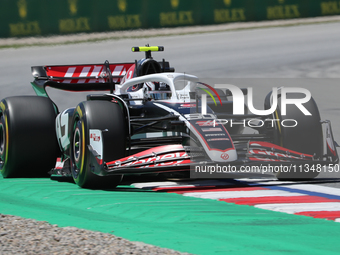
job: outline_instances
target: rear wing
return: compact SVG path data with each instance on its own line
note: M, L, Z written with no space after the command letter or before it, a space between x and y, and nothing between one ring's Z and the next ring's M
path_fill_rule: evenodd
M135 63L117 63L111 64L107 61L103 64L68 65L40 66L31 66L32 74L35 79L32 85L37 94L41 94L46 95L45 88L47 86L68 91L102 91L108 90L112 93L114 89L114 85L120 82L126 73Z

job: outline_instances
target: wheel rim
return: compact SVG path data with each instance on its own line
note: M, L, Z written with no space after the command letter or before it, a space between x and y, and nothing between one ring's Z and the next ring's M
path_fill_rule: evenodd
M79 172L80 166L79 166L81 155L81 136L79 128L77 127L75 130L73 138L73 155L75 162L75 166L76 166L75 170L78 172Z
M0 123L0 154L2 159L2 156L4 153L6 141L6 138L5 129L2 123Z

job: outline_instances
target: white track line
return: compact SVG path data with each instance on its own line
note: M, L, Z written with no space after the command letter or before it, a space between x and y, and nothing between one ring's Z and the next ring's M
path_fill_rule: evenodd
M155 187L160 188L170 188L174 187L183 188L190 187L211 186L221 186L225 185L236 186L235 183L219 180L198 180L200 181L194 180L196 181L191 181L185 182L187 181L179 182L166 181L162 182L155 182L135 183L131 184L136 188L151 188Z
M306 195L300 193L290 192L278 190L257 190L253 191L231 191L209 192L199 192L185 193L182 195L186 196L199 198L216 199L236 198L251 197L262 197L283 196L301 196Z
M265 204L255 205L255 207L268 210L282 212L290 214L309 211L340 211L340 202L326 202L322 203L295 203L275 204Z
M133 183L132 185L136 188L141 188L158 187L162 187L169 186L169 187L173 186L177 186L179 185L175 182L147 182L145 183Z
M284 185L279 187L281 187L295 189L307 191L314 192L322 193L328 195L333 195L340 196L340 189L331 187L317 185L303 184L297 184L295 185Z

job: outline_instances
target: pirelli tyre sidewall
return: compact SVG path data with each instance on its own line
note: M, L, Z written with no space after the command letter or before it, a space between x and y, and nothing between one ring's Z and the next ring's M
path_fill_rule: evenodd
M90 159L90 153L88 146L90 143L89 130L91 129L108 130L102 133L104 142L103 153L103 161L108 162L125 156L126 144L126 128L123 112L118 104L106 101L86 101L79 104L76 108L73 117L70 133L70 143L71 141L70 150L71 170L74 181L81 187L86 188L100 189L107 188L113 188L117 186L122 179L122 175L104 176L99 176L91 172Z
M273 113L273 118L280 120L275 122L274 139L275 143L285 148L306 154L314 155L315 159L321 157L323 153L323 134L319 110L313 98L303 105L312 115L305 115L294 105L287 104L286 115L281 115L281 97L279 97L277 110ZM276 174L277 178L281 180L304 179L310 179L315 178L319 172L307 171L298 171L290 173L288 172L280 172ZM291 99L295 98L301 98L301 94L295 93L288 93L286 97ZM265 108L270 107L270 93L267 97L265 103ZM304 164L299 164L297 169L302 169ZM282 122L287 125L286 126L282 126ZM296 125L295 127L290 127Z
M9 169L8 152L8 140L9 142L8 133L8 118L6 112L6 103L5 101L1 101L0 106L0 158L1 162L0 163L0 168L1 174L5 177L7 177L8 173L7 169Z
M15 177L33 177L46 175L55 165L56 159L60 153L55 132L55 124L56 110L50 99L44 97L32 96L20 96L16 97L10 97L3 99L0 103L0 171L4 178Z

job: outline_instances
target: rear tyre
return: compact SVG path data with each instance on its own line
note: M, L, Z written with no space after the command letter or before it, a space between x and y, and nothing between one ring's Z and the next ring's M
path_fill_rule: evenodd
M28 177L45 176L55 165L59 150L55 130L55 123L56 111L53 104L50 99L44 97L32 96L20 96L16 97L10 97L3 99L0 103L0 171L4 178L17 177Z
M104 142L103 146L103 160L107 162L124 157L126 148L126 129L124 116L123 112L118 104L105 101L87 101L81 103L77 106L74 114L70 132L71 135L70 140L71 144L70 149L70 155L72 175L74 180L80 187L85 188L97 189L114 188L118 185L122 178L122 175L104 176L99 176L91 172L90 165L90 152L87 147L90 143L89 130L91 129L108 130L102 133Z
M281 115L281 98L279 98L277 110L274 113L273 118L280 121L275 122L274 139L275 143L285 148L306 154L314 155L314 158L320 158L323 153L323 135L321 121L319 111L315 101L312 97L309 102L302 104L312 115L305 115L294 105L288 103L285 116ZM283 180L290 179L288 180L297 179L311 179L316 177L319 173L316 171L308 171L304 164L297 165L302 167L296 167L296 172L280 172L276 175L278 179ZM295 93L288 93L286 97L292 99L301 98L301 94ZM265 108L269 110L270 104L270 94L267 95L265 102ZM295 127L287 127L297 124ZM285 123L286 127L281 124Z

